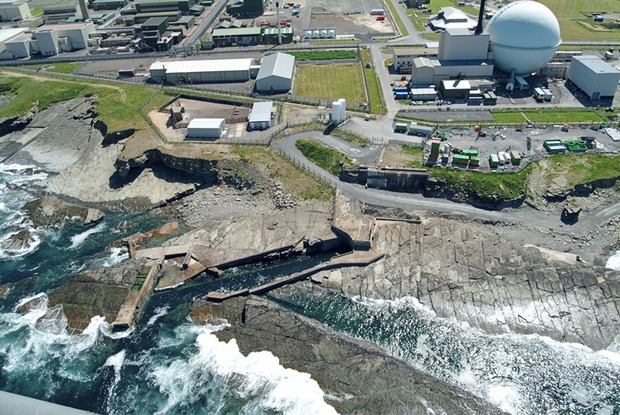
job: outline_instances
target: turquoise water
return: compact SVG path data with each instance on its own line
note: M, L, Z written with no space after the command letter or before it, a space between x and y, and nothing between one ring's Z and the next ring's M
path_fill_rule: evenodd
M113 265L127 256L124 252L107 248L113 241L133 232L149 230L171 219L154 213L138 215L108 213L102 223L86 229L70 223L57 230L34 230L31 250L12 252L1 248L6 235L31 226L17 210L32 196L14 186L29 188L45 173L14 167L0 170L0 283L10 282L13 287L6 298L0 301L0 389L104 414L329 414L335 411L324 402L323 392L309 375L282 367L270 352L241 355L234 341L220 342L213 333L224 327L196 325L186 320L191 300L214 289L235 290L244 282L263 282L280 275L286 275L326 259L325 257L293 258L256 267L242 267L229 271L220 279L200 278L174 290L155 292L132 333L111 334L103 318L95 317L84 334L67 336L62 319L47 307L45 292L61 284L85 268ZM620 408L620 344L610 346L610 350L596 352L579 345L560 343L540 336L490 335L454 321L438 318L412 298L389 302L366 299L349 299L332 292L320 295L294 290L295 296L270 296L284 306L325 324L338 331L379 344L392 354L423 370L485 398L513 414L619 414ZM25 297L38 296L38 306L23 315L12 311ZM122 232L114 231L121 220L129 220L134 227Z

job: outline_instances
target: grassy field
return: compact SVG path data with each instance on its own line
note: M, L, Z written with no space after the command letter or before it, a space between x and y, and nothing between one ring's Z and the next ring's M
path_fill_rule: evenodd
M317 50L315 51L298 51L288 52L292 55L295 56L296 60L304 61L311 60L327 60L350 59L357 59L357 52L354 50Z
M559 19L562 39L567 40L598 41L620 41L620 29L609 30L603 25L595 22L587 16L594 12L620 12L620 2L617 0L540 0L540 2L550 8Z
M0 88L4 93L13 97L11 102L0 109L0 117L18 115L24 115L37 101L41 110L56 102L64 101L81 96L96 96L97 111L101 120L106 123L109 132L133 129L144 129L148 128L139 111L140 106L149 98L153 96L154 89L137 86L119 86L102 82L98 83L92 83L56 78L46 78L40 75L30 76L18 74L12 75L8 72L0 77ZM156 108L170 98L158 93L145 110Z
M243 146L237 145L233 147L233 153L238 155L242 160L252 164L265 173L269 178L281 183L285 191L302 200L320 200L327 201L332 197L333 189L328 185L305 173L288 160L264 147L258 146Z
M359 64L335 64L333 65L299 65L296 70L297 74L295 81L295 91L297 95L322 99L327 99L332 101L340 98L344 98L350 102L357 103L366 102L366 98Z
M382 88L380 86L374 67L367 68L367 63L371 63L370 55L368 49L361 50L362 66L366 79L368 94L368 103L370 112L378 114L385 114L387 111L384 100Z
M548 183L548 187L560 177L567 188L571 188L577 185L587 183L595 180L619 177L620 173L617 166L620 165L620 155L608 155L593 153L589 153L578 156L566 155L558 155L550 159L551 163L536 163L535 168L540 169L545 169L544 176Z
M296 146L306 158L318 166L324 169L334 175L339 175L342 169L342 164L351 164L351 160L339 152L324 146L312 140L306 139L301 139L296 142Z
M344 130L340 128L335 128L330 134L341 139L351 143L358 146L367 145L371 143L371 140L366 137L363 137L354 133L349 132Z

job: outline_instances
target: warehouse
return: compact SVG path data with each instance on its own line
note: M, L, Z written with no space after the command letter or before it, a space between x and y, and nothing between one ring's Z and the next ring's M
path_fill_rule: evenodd
M187 128L188 132L187 137L192 138L204 138L217 139L226 133L226 123L224 118L197 118L192 120L191 120Z
M257 76L255 87L257 91L274 93L279 92L286 92L291 89L295 65L295 56L279 52L265 57L262 61L260 69Z
M249 28L244 28L214 29L212 33L212 39L217 47L222 47L242 45L257 45L261 43L262 37L262 27L251 27Z
M248 58L244 59L208 60L175 61L167 62L158 61L153 63L150 68L151 79L156 82L166 82L175 84L182 83L201 83L224 82L244 82L250 80L250 68L254 59Z
M31 12L26 0L10 0L6 1L0 0L0 21L8 21L23 20L32 18Z
M463 78L492 78L494 66L491 61L483 60L442 60L423 58L414 58L412 72L412 80L415 85L426 85L437 84L443 80L454 79L458 77Z
M444 80L439 83L441 92L444 99L467 99L469 95L471 88L470 83L466 80Z
M27 34L23 34L13 38L5 43L7 51L11 52L15 58L29 58L31 53L30 40L31 42L31 35Z
M248 130L264 130L270 128L272 124L273 116L273 102L258 102L254 103L249 117Z
M141 13L158 12L167 11L181 11L185 15L190 14L191 9L195 4L195 0L137 0L135 3L136 12Z
M595 100L606 98L613 98L616 92L620 78L620 73L617 69L595 56L587 56L574 56L568 69L567 78L587 95L590 99Z

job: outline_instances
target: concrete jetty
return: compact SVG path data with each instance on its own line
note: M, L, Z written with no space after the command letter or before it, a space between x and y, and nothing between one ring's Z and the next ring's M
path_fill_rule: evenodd
M227 293L211 292L206 296L207 300L218 302L224 301L228 299L240 296L246 296L251 294L256 295L265 293L282 286L303 280L318 272L337 268L355 266L366 266L382 258L385 255L372 250L366 251L355 251L334 257L329 261L299 272L286 276L275 279L267 283L251 288L244 289Z

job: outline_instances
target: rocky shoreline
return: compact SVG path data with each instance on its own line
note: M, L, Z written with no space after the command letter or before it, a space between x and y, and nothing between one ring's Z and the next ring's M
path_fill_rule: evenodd
M320 272L312 277L313 283L297 283L299 289L336 290L346 295L391 300L409 296L414 297L441 317L453 318L492 333L537 333L562 341L579 342L597 350L606 348L620 332L620 272L604 269L605 255L620 246L620 221L616 216L603 220L597 215L611 205L619 190L612 188L581 194L584 216L574 227L560 223L561 203L546 199L535 207L508 208L511 220L490 222L468 217L422 211L407 212L360 205L353 201L347 214L371 232L370 246L386 255L373 265ZM40 185L53 194L103 209L137 210L159 206L165 214L176 216L189 231L165 243L170 244L199 244L226 249L263 249L279 240L293 236L303 222L308 238L328 238L338 211L329 203L311 203L295 200L276 183L251 172L235 178L234 160L215 167L213 163L192 161L189 157L172 157L158 150L136 159L118 161L125 139L103 145L102 128L96 128L91 102L84 100L62 104L33 116L30 126L41 116L78 131L65 141L61 132L49 128L39 140L15 153L13 161L34 164L48 169L51 176ZM201 323L214 316L228 319L233 326L219 335L223 339L237 338L244 352L270 349L285 365L312 373L333 396L333 405L344 413L402 413L412 407L422 412L471 413L498 413L493 408L457 388L415 370L377 347L342 335L260 298L250 298L215 311L198 300L191 317ZM114 268L104 268L80 274L50 295L51 304L62 304L75 329L83 327L91 315L102 314L113 321L113 311L142 271L142 264L129 262ZM64 210L50 197L30 207L31 214L43 227L74 214L75 210ZM92 207L79 210L91 222L102 218ZM348 358L358 363L344 367L338 364ZM50 167L56 154L59 161L55 168ZM203 172L199 177L192 174L195 168ZM14 131L8 141L20 138ZM90 137L85 145L79 137ZM414 223L401 217L420 219Z

